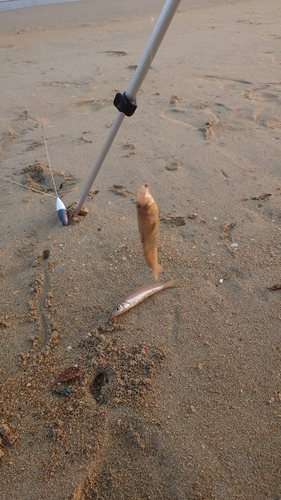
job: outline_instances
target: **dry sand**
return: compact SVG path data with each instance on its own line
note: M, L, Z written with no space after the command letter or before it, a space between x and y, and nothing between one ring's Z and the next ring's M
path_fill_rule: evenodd
M76 2L20 10L20 19L14 11L0 13L1 42L0 147L1 175L23 185L38 188L41 194L0 179L1 201L1 277L0 368L1 500L93 500L133 500L280 499L281 347L281 291L268 289L280 283L281 178L280 155L281 133L280 101L281 39L281 0L258 0L194 3L183 0L141 88L136 115L125 119L85 204L90 213L64 228L56 213L52 189L40 121L40 114L48 137L49 152L60 197L67 206L77 201L117 112L111 103L117 91L125 92L164 2L105 2ZM122 295L154 279L144 261L137 226L136 195L142 183L147 182L160 210L159 260L164 268L161 281L179 277L182 286L158 293L114 322L109 320L110 311Z

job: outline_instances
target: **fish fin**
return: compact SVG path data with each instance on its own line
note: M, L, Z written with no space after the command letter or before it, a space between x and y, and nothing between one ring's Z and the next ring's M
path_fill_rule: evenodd
M169 288L176 287L180 285L180 279L171 279L171 280L167 282L167 284Z
M154 277L156 280L157 282L159 274L160 273L163 271L163 267L157 263L157 265L155 269L153 269L153 273Z

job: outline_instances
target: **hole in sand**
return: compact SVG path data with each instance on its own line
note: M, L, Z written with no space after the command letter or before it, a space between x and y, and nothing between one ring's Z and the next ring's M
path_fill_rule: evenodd
M104 371L100 371L96 376L92 383L91 383L89 388L92 395L98 404L103 405L101 404L106 404L107 400L107 399L103 393L103 388L108 384L109 380L108 374Z

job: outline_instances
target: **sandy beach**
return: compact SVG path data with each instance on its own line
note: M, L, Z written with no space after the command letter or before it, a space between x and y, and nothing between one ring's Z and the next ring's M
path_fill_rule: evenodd
M137 96L138 108L131 118L126 117L85 202L83 212L63 227L56 211L56 197L44 142L45 135L57 193L67 208L75 206L117 113L112 103L116 93L126 91L165 1L101 2L86 0L0 12L0 213L0 466L1 500L281 500L281 310L281 232L281 77L281 0L182 1ZM124 295L155 280L144 260L137 221L137 192L146 182L158 206L160 223L157 257L163 269L158 281L180 280L177 287L160 291L115 320L109 314Z

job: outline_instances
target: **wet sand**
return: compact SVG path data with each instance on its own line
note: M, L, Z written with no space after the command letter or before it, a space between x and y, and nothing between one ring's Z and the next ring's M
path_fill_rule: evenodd
M280 1L182 2L138 95L138 108L133 117L125 119L85 203L86 210L64 227L58 218L41 123L43 123L58 194L67 207L75 206L116 115L112 102L116 93L126 91L163 5L159 0L145 3L105 2L94 7L87 1L57 4L1 13L0 178L1 203L0 332L0 451L1 499L6 500L94 500L131 500L280 499L281 346L280 285L281 178L280 159L281 122L280 111L280 32L281 10ZM159 292L114 321L108 317L121 296L155 279L145 263L138 231L136 202L138 190L146 182L159 208L158 260L164 269L159 281L180 278L180 286Z

